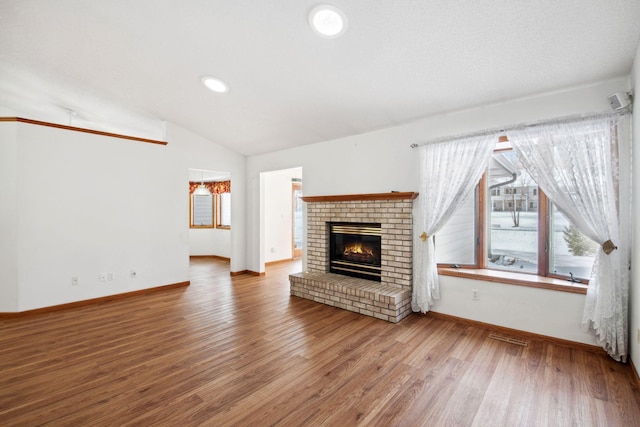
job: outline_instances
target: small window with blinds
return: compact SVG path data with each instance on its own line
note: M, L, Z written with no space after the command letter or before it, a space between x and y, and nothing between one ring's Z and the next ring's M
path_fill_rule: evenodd
M190 213L190 228L214 228L214 196L210 194L205 195L191 194Z

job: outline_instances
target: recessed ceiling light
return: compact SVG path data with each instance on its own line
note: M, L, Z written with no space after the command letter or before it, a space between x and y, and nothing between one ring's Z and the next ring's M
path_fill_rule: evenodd
M309 15L309 23L311 27L320 37L327 38L335 38L339 37L346 32L348 22L346 16L342 11L335 7L330 5L319 5L312 9Z
M206 87L215 92L220 93L228 93L229 89L226 83L219 79L214 77L208 76L204 76L206 77L202 77L202 82Z

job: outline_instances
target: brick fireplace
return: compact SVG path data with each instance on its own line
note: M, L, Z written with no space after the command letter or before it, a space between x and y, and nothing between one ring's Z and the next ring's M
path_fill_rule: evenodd
M393 322L397 322L408 315L411 311L410 305L412 284L412 273L413 239L412 222L413 200L417 197L417 193L404 193L395 192L374 194L304 197L307 207L307 271L290 276L291 294L341 308ZM380 223L381 247L380 275L379 282L330 273L330 228L332 223Z

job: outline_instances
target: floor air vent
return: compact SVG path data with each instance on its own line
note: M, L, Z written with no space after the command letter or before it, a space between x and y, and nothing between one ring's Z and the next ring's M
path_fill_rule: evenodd
M489 335L489 338L521 346L526 347L528 346L528 342L524 340L505 336L499 334L493 333Z

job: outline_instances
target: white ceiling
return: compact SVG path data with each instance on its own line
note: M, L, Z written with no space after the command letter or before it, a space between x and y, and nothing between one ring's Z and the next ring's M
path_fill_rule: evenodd
M0 113L15 112L33 118L157 136L163 119L177 124L243 154L252 155L385 128L430 115L629 75L640 34L640 0L449 0L332 0L350 19L346 35L337 39L318 38L307 24L307 13L320 2L308 0L106 0L0 0ZM220 77L230 85L230 93L221 96L205 89L199 81L204 74ZM78 116L70 116L66 109L76 110Z

